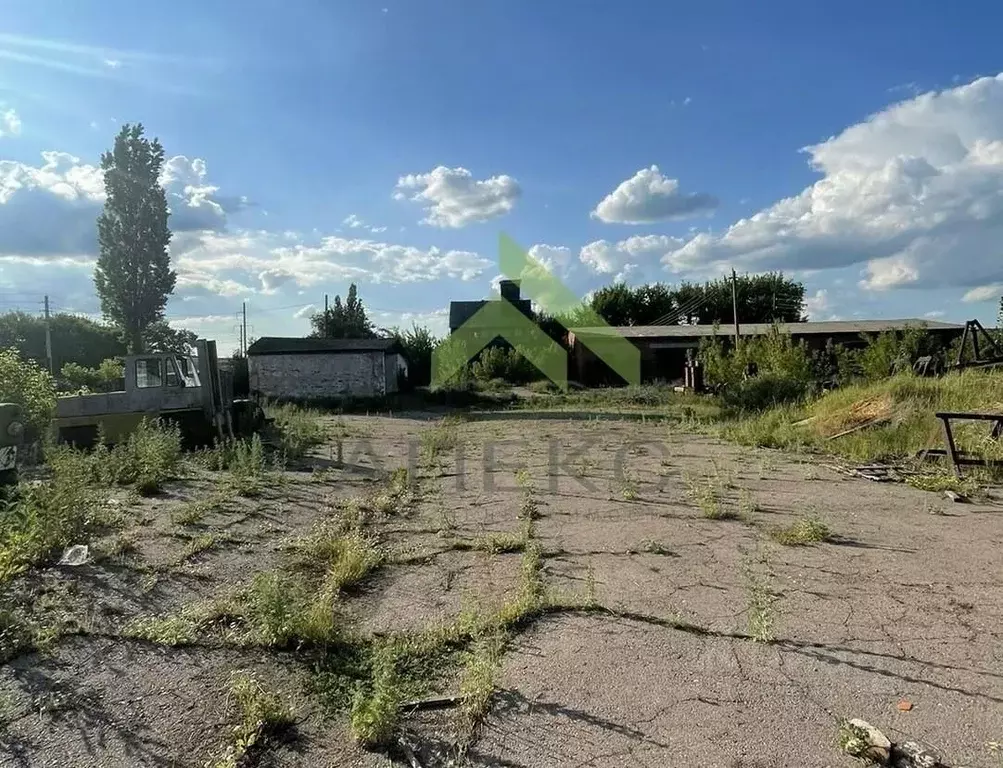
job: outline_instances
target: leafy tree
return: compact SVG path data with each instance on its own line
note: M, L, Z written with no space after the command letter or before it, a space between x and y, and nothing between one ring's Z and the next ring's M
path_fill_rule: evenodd
M735 294L737 298L739 321L743 323L799 322L804 320L804 284L785 278L782 273L771 272L759 275L745 275L737 277ZM700 323L707 324L718 322L729 325L734 322L732 291L732 282L729 277L707 282L703 289L703 304L695 311Z
M103 314L121 328L130 352L139 354L144 348L144 331L152 324L162 319L167 300L175 287L176 273L171 270L168 249L171 236L168 226L169 215L165 192L159 181L165 153L158 139L145 139L143 126L126 124L116 137L112 151L104 153L101 158L106 196L103 213L98 218L99 259L93 275Z
M96 368L103 360L125 354L126 350L115 327L95 322L87 318L66 314L54 314L50 320L50 327L55 370L59 370L67 363L74 363L89 368ZM23 358L33 360L43 366L47 366L45 338L45 322L41 317L21 312L11 312L0 315L0 348L16 348Z
M165 321L161 320L153 323L146 327L143 332L144 347L148 351L165 353L188 354L194 349L198 338L198 333L185 329L178 329L171 326Z
M390 335L401 350L403 356L408 364L408 383L413 386L426 386L430 384L431 374L431 358L432 352L438 342L434 335L425 327L421 327L414 323L410 329L403 331L396 327L390 330Z
M42 432L46 427L54 411L56 402L55 385L51 375L34 361L22 359L14 349L0 350L0 402L8 402L20 405L25 413L27 424L35 430Z
M612 326L620 326L637 325L640 318L639 301L634 289L621 282L598 289L591 297L591 308Z
M94 391L112 391L124 376L124 366L121 360L107 359L97 368L88 368L72 362L64 364L59 374L63 380L74 388L79 389L83 388Z
M685 282L675 288L659 283L632 288L622 283L607 286L594 293L590 305L605 321L615 326L640 325L673 323L730 324L734 322L731 278L724 278L699 285ZM804 319L804 285L784 277L781 272L741 276L736 279L736 293L740 323L798 322Z
M316 338L375 338L376 334L373 325L367 317L364 306L357 294L357 287L353 282L349 289L346 301L343 305L340 295L336 295L333 303L327 312L314 313L310 319L312 330L309 336Z

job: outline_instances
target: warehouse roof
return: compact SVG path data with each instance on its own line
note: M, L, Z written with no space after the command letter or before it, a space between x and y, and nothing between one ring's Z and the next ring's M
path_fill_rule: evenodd
M930 330L963 330L964 325L919 319L828 321L789 323L780 326L782 330L796 336L862 333L877 333L925 327ZM685 338L733 335L733 326L729 324L716 325L668 325L613 327L587 327L574 330L575 336L604 335L616 334L628 338ZM770 332L772 324L762 323L740 324L740 335L761 335Z
M247 351L248 356L284 354L313 354L379 351L392 352L397 351L394 340L390 338L352 339L307 338L295 337L263 337L251 344Z

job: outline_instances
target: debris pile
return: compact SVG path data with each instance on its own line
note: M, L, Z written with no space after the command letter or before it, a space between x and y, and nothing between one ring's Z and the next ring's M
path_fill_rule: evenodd
M882 425L892 421L895 415L894 402L890 394L884 393L857 401L845 409L833 413L819 414L795 423L795 426L810 426L821 436L831 440L869 427Z
M914 741L892 742L878 729L865 721L858 719L853 719L844 724L840 733L840 746L847 754L873 764L895 768L950 768L932 748Z

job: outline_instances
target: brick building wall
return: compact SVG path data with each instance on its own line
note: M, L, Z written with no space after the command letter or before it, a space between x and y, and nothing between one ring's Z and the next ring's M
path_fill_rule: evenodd
M314 399L347 396L369 396L385 394L387 384L383 351L297 354L271 354L253 355L249 357L250 390L266 397L279 398Z

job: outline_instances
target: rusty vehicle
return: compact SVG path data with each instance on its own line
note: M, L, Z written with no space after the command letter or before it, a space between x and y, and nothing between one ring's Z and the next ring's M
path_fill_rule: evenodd
M119 391L58 397L54 422L58 441L86 448L95 445L99 439L112 445L127 439L143 419L152 420L158 419L179 426L186 446L194 447L257 431L264 424L264 412L255 400L234 399L232 375L220 368L215 341L200 339L196 344L197 356L168 353L155 353L126 356L124 360L124 387Z

